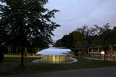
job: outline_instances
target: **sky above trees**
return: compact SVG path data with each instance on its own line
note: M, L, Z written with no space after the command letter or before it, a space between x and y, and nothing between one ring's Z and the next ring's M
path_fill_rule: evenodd
M49 8L50 9L57 9L61 11L55 15L55 19L51 19L61 25L62 26L58 28L54 31L54 35L55 35L52 39L56 41L58 39L59 39L63 37L63 35L67 34L73 31L78 27L80 27L86 24L87 26L91 27L95 25L95 24L101 26L107 23L110 23L112 29L115 25L116 27L116 21L115 23L116 17L116 0L49 0L49 2L45 7Z

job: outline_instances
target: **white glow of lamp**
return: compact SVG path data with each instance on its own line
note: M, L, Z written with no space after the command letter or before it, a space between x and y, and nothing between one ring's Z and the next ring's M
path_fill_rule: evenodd
M101 51L101 54L104 55L106 53L103 51Z

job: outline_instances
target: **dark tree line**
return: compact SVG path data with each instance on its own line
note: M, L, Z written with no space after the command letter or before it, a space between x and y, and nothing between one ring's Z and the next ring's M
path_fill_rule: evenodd
M78 28L74 31L68 34L69 35L64 35L61 39L57 40L54 46L61 47L59 46L63 46L69 48L83 48L92 47L101 46L105 47L111 45L116 45L116 26L112 29L110 29L110 27L109 23L106 24L102 26L103 27L96 25L93 26L95 27L89 27L86 25L82 26L84 27Z

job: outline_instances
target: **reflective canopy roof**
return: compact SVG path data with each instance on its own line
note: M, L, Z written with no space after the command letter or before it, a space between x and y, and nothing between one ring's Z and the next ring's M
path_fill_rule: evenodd
M70 49L63 49L52 47L53 48L43 49L43 50L36 53L38 55L69 55L71 51Z

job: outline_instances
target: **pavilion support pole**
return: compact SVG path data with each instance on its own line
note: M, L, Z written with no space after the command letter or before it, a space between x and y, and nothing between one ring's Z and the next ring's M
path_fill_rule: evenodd
M104 53L104 64L106 62L105 55Z

